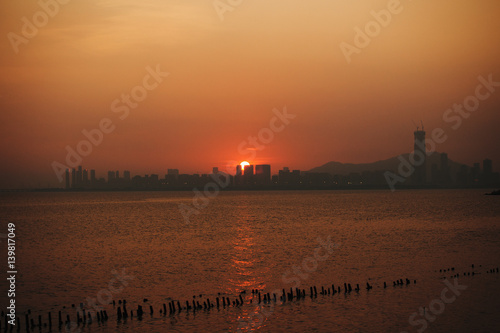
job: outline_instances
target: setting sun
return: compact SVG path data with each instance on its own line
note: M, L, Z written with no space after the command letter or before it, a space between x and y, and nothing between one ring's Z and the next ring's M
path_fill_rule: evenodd
M245 166L251 165L250 164L250 163L246 161L244 161L240 163L241 169L244 170Z

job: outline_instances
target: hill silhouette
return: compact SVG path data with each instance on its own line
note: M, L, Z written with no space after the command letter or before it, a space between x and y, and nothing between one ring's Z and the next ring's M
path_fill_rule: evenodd
M402 154L391 158L370 163L362 163L358 164L337 162L333 161L305 172L316 173L328 173L332 175L341 175L346 176L352 173L361 173L367 171L371 172L382 171L391 171L396 173L401 162L399 156L402 156L408 162L410 153ZM441 153L435 152L427 156L427 174L430 175L432 166L432 164L436 164L439 169L441 166ZM448 159L448 167L449 165L451 175L456 175L463 164Z

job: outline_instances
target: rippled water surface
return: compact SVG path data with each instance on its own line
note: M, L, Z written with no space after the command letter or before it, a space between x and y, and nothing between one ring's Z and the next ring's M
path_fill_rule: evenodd
M16 296L17 312L24 330L25 311L30 309L36 325L40 313L45 324L49 310L56 319L58 310L76 322L76 311L71 305L89 307L89 300L101 301L126 299L129 312L141 305L146 312L141 321L134 317L117 322L117 308L109 304L103 306L111 317L103 324L97 322L72 330L84 332L156 332L173 331L206 332L241 331L286 332L414 332L427 326L426 332L500 332L500 273L486 273L489 269L500 267L500 197L483 195L486 190L428 190L422 191L352 191L221 192L186 223L179 210L179 204L192 205L194 194L186 192L1 193L1 233L5 234L8 221L16 224L17 289ZM192 302L194 294L202 306L208 297L214 304L217 296L229 297L233 302L244 289L244 306L176 313L170 316L159 313L163 304L171 301ZM268 292L298 286L306 291L307 297L282 304L271 302L259 310L250 290L259 289ZM465 290L444 294L455 299L447 304L438 302L445 287L443 277L453 284L451 275L461 274L458 282ZM320 288L333 285L342 287L341 294L319 295ZM343 293L343 283L360 284L360 292ZM408 319L421 307L427 307L427 319L417 314L411 326ZM393 281L403 278L412 280L409 286L393 286ZM310 298L309 286L318 286L318 297ZM6 238L1 238L2 258L6 258ZM125 285L112 273L125 273ZM320 245L330 239L329 253ZM0 299L5 310L7 300L4 291ZM1 279L0 288L7 290L6 279ZM435 314L429 313L429 306L435 306ZM148 314L150 305L155 309L153 315ZM367 281L374 287L366 291ZM454 267L453 271L439 272Z

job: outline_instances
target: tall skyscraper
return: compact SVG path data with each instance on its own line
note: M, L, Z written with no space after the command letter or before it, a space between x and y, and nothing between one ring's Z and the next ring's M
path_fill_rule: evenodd
M483 166L482 183L485 185L489 185L493 183L494 183L494 178L492 164L492 160L488 159L484 159L486 160L483 160Z
M87 185L88 185L88 169L84 169L83 172L83 180L82 184Z
M95 174L95 170L93 169L91 169L90 174L90 178L91 184L94 184L96 180Z
M255 175L254 180L255 178L255 183L259 185L267 185L271 183L271 166L269 165L256 165L255 168Z
M486 160L483 160L483 173L486 175L491 175L493 173L492 164L492 160L488 159L484 159Z
M177 185L180 183L179 174L179 170L177 169L168 169L167 173L165 176L165 183L170 186Z
M66 169L65 174L66 189L69 189L70 187L70 174L69 169Z
M442 184L447 185L451 183L450 169L448 161L448 156L445 152L440 155L440 177L439 182Z
M115 180L115 172L113 171L108 171L108 184L113 184Z
M81 187L83 182L83 173L82 166L78 166L77 177L77 181L76 183L77 187Z
M71 186L72 188L76 188L76 172L75 168L72 168L71 175Z
M417 185L424 185L427 179L426 172L426 155L425 136L426 132L424 130L422 125L422 129L417 128L417 131L414 132L414 141L413 162L415 169L413 175L413 183Z
M243 184L243 172L242 167L241 165L237 165L236 168L236 173L234 179L234 185L238 186Z
M254 165L246 165L244 168L243 172L244 184L246 185L250 185L254 184Z

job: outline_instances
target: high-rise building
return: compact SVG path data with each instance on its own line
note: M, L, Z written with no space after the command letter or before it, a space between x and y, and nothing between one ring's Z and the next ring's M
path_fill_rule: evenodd
M108 184L113 184L115 180L115 175L116 175L114 171L108 171Z
M415 169L413 175L413 183L417 185L424 185L427 179L426 174L426 155L425 136L426 132L424 130L422 125L422 130L417 129L414 133L414 142L413 161L411 161Z
M84 169L83 172L83 177L82 177L83 179L82 184L87 185L88 183L88 169Z
M256 165L255 168L255 175L254 180L255 178L255 183L259 185L267 185L271 183L271 166L269 165Z
M278 175L278 181L280 185L295 185L300 184L300 170L296 170L290 171L289 167L284 167L283 170L279 170Z
M72 168L71 175L72 180L71 181L71 186L72 188L76 188L76 172L75 168Z
M90 171L90 178L91 184L94 184L96 181L95 171L96 170L92 169Z
M171 186L178 185L181 181L179 178L179 170L177 169L168 169L167 173L165 176L165 184L169 186Z
M448 185L452 182L451 181L450 169L448 161L448 156L445 152L440 155L440 167L439 176L440 174L439 180L440 184L444 185Z
M473 184L478 184L480 179L481 173L480 163L474 163L470 175L470 182Z
M255 184L254 183L254 165L245 165L243 171L244 184L249 185Z
M83 175L82 166L78 166L77 176L77 180L76 183L77 187L81 187L83 182Z
M489 175L493 173L492 164L492 160L488 159L484 159L486 160L483 160L483 172L485 175Z
M123 177L126 182L129 182L131 178L130 177L130 171L126 170L125 170L123 174Z
M492 185L494 182L494 177L492 165L492 160L488 159L484 159L486 160L483 160L483 166L482 183L485 185Z
M66 169L65 174L65 184L66 182L65 186L67 190L68 189L70 188L70 174L69 169Z

